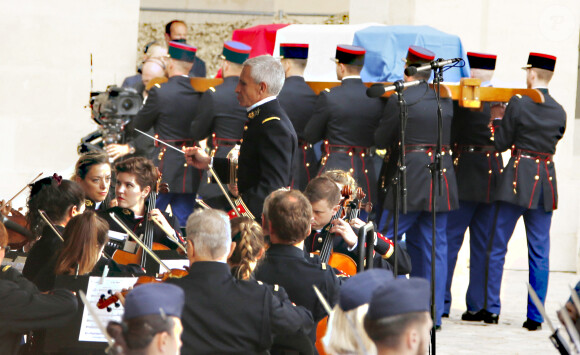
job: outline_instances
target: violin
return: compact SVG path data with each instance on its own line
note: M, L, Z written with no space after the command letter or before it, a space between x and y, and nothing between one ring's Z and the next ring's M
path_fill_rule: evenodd
M172 269L165 273L159 274L155 276L140 276L134 286L135 287L143 284L152 283L159 283L164 282L168 279L173 278L181 278L188 275L188 271L181 269ZM111 295L108 297L104 294L101 295L97 303L97 309L104 309L106 308L109 313L112 310L111 305L113 305L118 308L121 305L118 303L119 299L110 289L107 294ZM125 290L120 292L124 298L131 290Z

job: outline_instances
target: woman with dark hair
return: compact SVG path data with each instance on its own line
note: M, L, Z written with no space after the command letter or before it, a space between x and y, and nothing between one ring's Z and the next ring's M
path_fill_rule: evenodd
M232 254L228 260L228 264L231 266L233 276L239 279L246 280L251 278L255 267L263 255L265 250L265 246L264 237L261 226L255 221L248 217L242 216L234 218L230 221L231 227L232 242L235 243Z
M133 157L115 164L116 185L115 194L118 206L99 213L109 224L110 230L122 233L126 233L109 215L113 213L139 236L144 233L147 220L146 217L148 210L151 194L156 188L159 175L157 169L151 160L141 157ZM174 236L170 239L164 231L153 223L153 241L175 250L178 246L172 239L182 243L178 220L174 217L157 209L150 209L148 219L155 218ZM107 250L112 254L115 250Z
M42 328L62 326L75 312L77 308L77 300L71 291L61 289L55 290L49 294L43 294L29 281L20 274L16 269L7 266L0 268L0 322L0 354L16 354L22 342L24 333L30 330ZM0 222L0 265L3 261L8 242L8 237L4 225Z
M78 184L72 181L63 179L59 176L55 174L51 177L43 178L32 185L29 197L27 202L28 212L26 218L32 233L39 238L29 252L23 271L23 275L30 280L33 280L38 272L60 248L63 242L43 220L40 214L39 210L43 210L54 224L57 231L61 233L68 222L72 217L84 211L85 207L84 201L85 197L83 190Z
M109 190L111 182L111 167L108 156L102 152L89 152L80 156L75 166L75 173L71 179L79 184L85 192L85 204L87 209L95 210L106 209L109 207L110 197Z
M63 234L65 241L60 252L53 256L50 262L37 275L34 282L41 291L51 290L54 286L56 275L82 275L101 276L106 265L110 268L107 276L128 276L143 272L137 267L120 265L103 255L103 251L108 239L109 224L93 211L88 211L71 219L65 228Z

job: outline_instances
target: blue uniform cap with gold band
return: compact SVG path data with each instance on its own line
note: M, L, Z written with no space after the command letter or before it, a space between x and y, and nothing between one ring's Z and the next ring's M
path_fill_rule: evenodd
M309 45L302 43L280 43L280 57L287 59L307 59L308 55Z
M557 58L554 56L542 53L530 52L528 59L527 65L521 69L536 68L548 70L553 72L555 68L556 60Z
M376 289L373 294L371 299L366 317L372 320L376 320L403 314L418 312L429 312L430 306L430 290L428 281L421 278L397 278Z
M364 65L364 58L366 51L363 47L355 46L353 45L339 44L336 49L335 62L350 65L360 65L360 66Z
M382 269L373 269L357 274L351 278L341 286L340 291L339 305L342 310L346 312L370 302L374 290L394 280L393 274L390 270Z
M127 320L143 316L156 314L161 315L161 308L166 316L170 316L181 317L185 297L184 292L181 288L175 285L166 283L151 283L138 286L128 293L125 302L125 312L123 316L123 320Z
M196 47L181 42L171 41L168 47L168 55L172 58L178 60L189 62L194 62L197 49Z
M228 41L224 43L222 54L221 58L237 64L242 64L249 58L250 50L251 52L251 47L241 42L235 41Z
M471 69L476 69L495 70L497 55L480 53L472 52L467 52L468 61Z
M419 46L411 45L408 49L407 56L405 60L408 65L418 64L422 64L427 63L435 59L435 53L425 48Z

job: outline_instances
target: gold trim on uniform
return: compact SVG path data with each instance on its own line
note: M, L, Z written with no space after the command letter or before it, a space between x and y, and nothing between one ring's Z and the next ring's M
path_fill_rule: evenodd
M93 206L93 201L88 199L85 199L85 204L88 208L89 207Z
M269 117L271 118L267 118L262 121L262 124L264 124L269 121L274 120L280 120L280 118L278 117Z
M250 111L247 116L248 116L248 118L252 119L257 116L258 116L260 112L260 108L257 108L257 109Z
M127 209L123 209L123 210L122 212L126 215L131 215L131 210Z

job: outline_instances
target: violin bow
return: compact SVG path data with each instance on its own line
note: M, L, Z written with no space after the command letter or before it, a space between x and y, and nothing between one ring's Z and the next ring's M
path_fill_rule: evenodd
M112 212L109 214L114 221L146 252L169 273L171 270L163 261L159 259L157 255L144 244L125 224L125 223L118 219L116 215Z
M54 226L54 225L44 210L40 210L40 208L38 211L43 220L44 220L56 235L64 242L64 239L57 229Z
M94 320L98 328L104 336L108 343L108 347L105 351L108 355L113 349L113 354L119 353L115 350L115 342L107 332L96 312L92 307L89 302L83 290L79 290L79 295L83 303L91 316Z
M152 221L168 236L170 240L177 244L184 252L187 252L186 249L178 239L174 236L172 232L165 227L156 217L151 217Z
M208 170L212 175L230 205L235 212L238 217L240 216L239 212L235 205L229 196L223 185L221 181L211 166L209 166ZM184 151L173 146L165 142L146 133L140 130L135 128L134 130L172 149L185 155Z
M32 180L27 184L17 193L11 198L0 206L0 208L2 208L10 203L17 197L25 190L36 181L39 177L43 175L43 172L41 172Z

